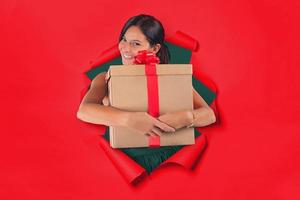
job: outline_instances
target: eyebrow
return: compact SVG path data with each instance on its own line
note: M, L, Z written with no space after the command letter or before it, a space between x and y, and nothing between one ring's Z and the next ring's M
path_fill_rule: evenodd
M142 43L141 42L140 40L131 40L134 41ZM124 37L126 39L125 35L123 35L123 39Z

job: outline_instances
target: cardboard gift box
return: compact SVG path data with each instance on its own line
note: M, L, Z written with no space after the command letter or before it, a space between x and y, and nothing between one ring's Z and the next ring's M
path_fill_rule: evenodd
M147 80L150 77L146 73L145 69L146 65L114 65L110 66L109 73L108 89L110 105L122 110L133 111L148 111L148 90L151 86ZM187 110L193 110L192 64L156 64L155 75L157 78L158 89L157 93L158 95L159 115L174 111ZM122 127L114 127L110 126L110 143L111 147L116 148L143 147L149 147L149 136L140 134L130 129ZM195 144L194 132L194 128L182 128L174 133L164 134L159 138L159 145L163 146L184 145Z

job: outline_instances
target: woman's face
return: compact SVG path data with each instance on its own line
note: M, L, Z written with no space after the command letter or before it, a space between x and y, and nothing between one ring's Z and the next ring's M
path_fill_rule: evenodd
M155 47L150 47L150 43L147 41L146 37L137 26L130 26L132 27L128 28L122 39L119 44L119 49L122 59L122 63L125 65L129 65L134 64L134 56L136 56L137 55L139 51L144 50L153 51L151 52L157 53L160 47L159 43Z

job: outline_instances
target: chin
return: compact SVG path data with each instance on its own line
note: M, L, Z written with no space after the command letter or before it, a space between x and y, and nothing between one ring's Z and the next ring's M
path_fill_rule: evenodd
M132 61L125 60L127 61L122 60L123 65L133 65L135 63Z

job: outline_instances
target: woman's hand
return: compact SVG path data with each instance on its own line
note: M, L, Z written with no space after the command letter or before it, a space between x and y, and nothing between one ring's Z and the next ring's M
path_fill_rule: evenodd
M109 106L110 104L108 96L107 95L103 98L102 103L104 106Z
M174 128L164 123L153 117L146 112L129 112L127 118L125 125L125 126L134 130L142 134L153 136L159 136L163 134L163 132L175 132Z
M192 111L177 111L175 112L171 112L161 115L158 119L162 122L163 122L176 129L177 130L181 128L185 127L193 123L193 115Z

